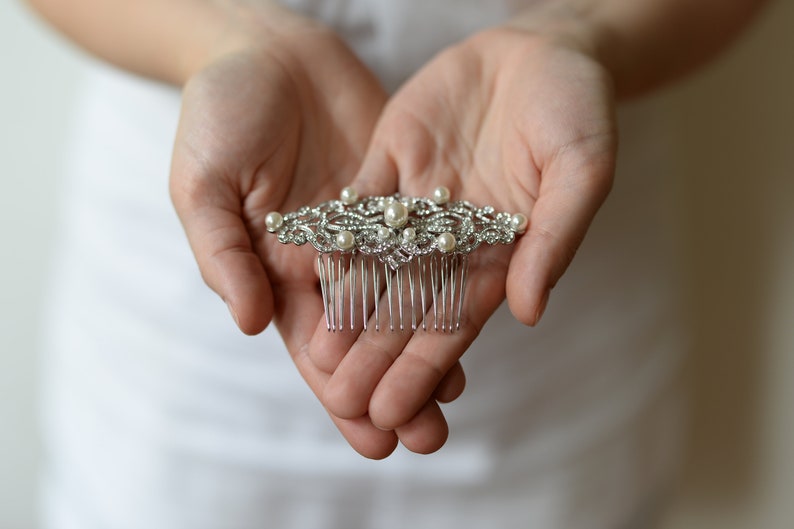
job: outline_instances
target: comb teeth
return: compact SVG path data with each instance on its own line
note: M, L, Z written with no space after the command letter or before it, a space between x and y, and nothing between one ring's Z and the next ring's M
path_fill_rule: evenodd
M360 328L366 331L374 327L375 331L386 329L393 332L427 330L442 332L453 332L460 329L469 257L465 254L433 254L418 257L394 269L374 257L358 253L335 253L319 254L317 262L326 323L329 331L338 332Z

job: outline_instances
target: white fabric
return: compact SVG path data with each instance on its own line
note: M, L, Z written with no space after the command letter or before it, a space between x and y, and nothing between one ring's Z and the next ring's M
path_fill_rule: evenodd
M401 449L384 462L366 461L346 445L296 371L273 328L254 338L244 337L234 327L224 305L203 284L167 195L170 148L178 116L177 91L99 66L87 81L71 143L73 155L66 172L61 242L55 266L44 369L46 382L44 430L48 456L45 499L47 529L280 529L499 528L590 529L627 527L665 484L676 459L680 404L671 389L681 344L675 311L664 203L657 185L664 180L664 150L652 137L653 109L633 108L623 116L623 148L617 185L568 274L555 290L542 325L533 330L517 324L503 306L464 358L469 381L465 396L446 408L452 439L437 455L418 456ZM391 87L440 49L479 27L500 21L518 2L318 1L291 4L336 26Z

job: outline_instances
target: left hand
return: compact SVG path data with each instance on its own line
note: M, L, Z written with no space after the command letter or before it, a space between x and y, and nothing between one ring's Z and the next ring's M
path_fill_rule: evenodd
M530 220L528 232L511 247L480 248L470 258L466 314L460 330L454 333L327 333L323 328L314 335L308 352L319 369L333 374L322 396L323 405L341 419L368 415L377 427L395 431L409 450L431 453L446 441L446 424L436 401L451 401L462 392L462 379L457 362L506 296L514 316L525 324L535 325L541 316L550 291L570 263L593 218L611 188L615 161L616 131L611 80L603 66L572 42L517 29L499 28L483 32L443 52L415 75L391 100L381 116L355 185L361 195L399 193L427 197L441 184L451 189L452 197L514 213L523 212ZM409 436L400 434L408 423L413 425ZM423 421L411 420L422 412Z
M305 347L323 316L312 255L303 248L278 243L276 238L265 233L265 217L269 211L289 211L336 196L357 171L387 96L372 74L332 30L272 4L264 3L253 6L241 25L228 28L229 42L218 42L218 49L189 79L184 88L180 121L175 141L170 184L171 196L205 281L227 304L241 330L254 335L274 320L302 376L316 394L321 395L329 375L316 369L305 353ZM348 420L330 415L351 446L369 458L386 457L397 444L396 434L375 429L366 416Z

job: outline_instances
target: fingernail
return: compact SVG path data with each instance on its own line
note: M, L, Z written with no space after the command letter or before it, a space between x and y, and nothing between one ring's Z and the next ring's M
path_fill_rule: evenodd
M237 314L230 302L226 302L227 307L236 324L239 328L240 324L239 323L239 319Z
M537 325L542 317L545 311L551 291L547 290L544 295L538 307L533 325Z

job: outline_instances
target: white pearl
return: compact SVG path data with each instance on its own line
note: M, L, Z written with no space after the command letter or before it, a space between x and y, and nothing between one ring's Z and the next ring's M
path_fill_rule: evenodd
M438 186L433 192L433 200L436 204L440 205L444 204L448 202L450 198L450 191L447 187L443 186Z
M410 243L414 241L416 237L416 230L411 227L407 227L409 228L405 228L402 232L402 238L405 243Z
M524 214L518 213L512 216L510 220L510 225L513 230L518 233L523 233L526 231L528 224L528 218Z
M266 228L269 232L276 232L282 227L283 223L283 216L278 212L273 211L267 214L265 218L265 222Z
M384 220L387 225L394 228L400 227L406 224L409 214L408 210L405 205L398 201L393 201L386 206L384 210Z
M448 253L454 250L456 246L456 240L453 234L447 232L439 235L436 240L438 248L443 252Z
M353 233L345 230L338 233L336 239L337 246L342 250L349 250L355 247L355 238Z
M390 239L392 235L392 233L390 229L384 226L378 228L377 235L379 241L384 242Z
M349 186L342 189L340 193L340 200L346 205L350 205L354 203L358 200L358 194L356 190L352 187Z

